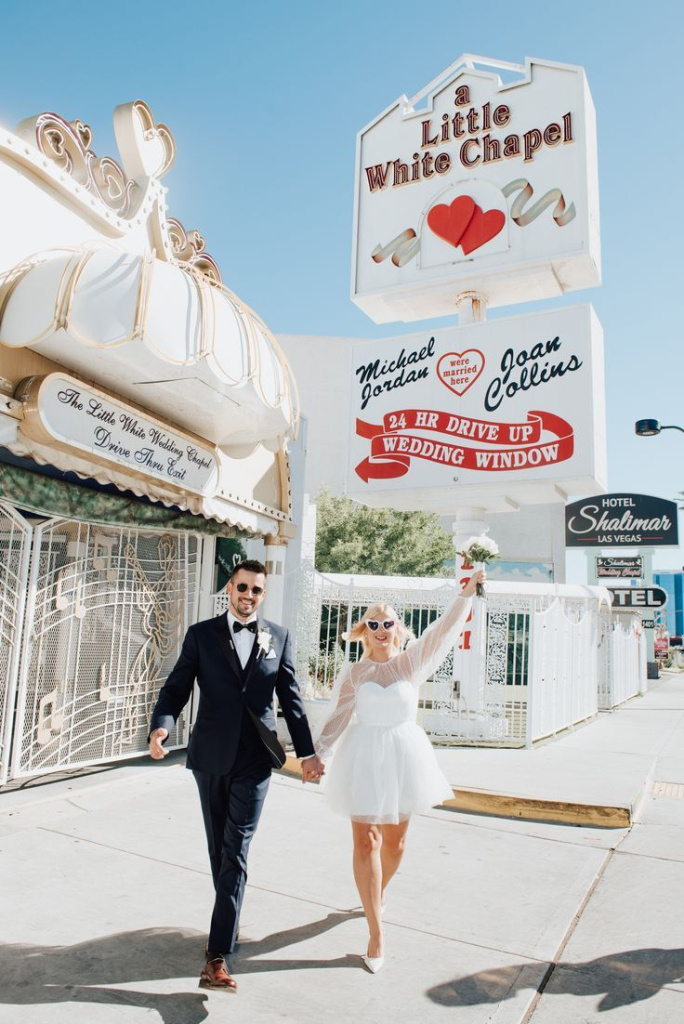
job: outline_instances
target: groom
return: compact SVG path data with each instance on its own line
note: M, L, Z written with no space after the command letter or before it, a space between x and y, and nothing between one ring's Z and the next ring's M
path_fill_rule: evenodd
M295 676L288 630L256 615L265 595L266 568L256 560L245 560L235 566L227 586L229 606L228 612L189 627L177 662L161 690L152 716L149 749L154 760L166 756L163 744L189 698L196 679L200 695L198 711L188 747L187 766L192 770L198 786L216 895L200 987L235 992L238 987L223 958L234 951L247 874L246 868L249 846L259 820L274 764L280 766L284 755L277 742L273 697L276 692L297 754L302 759L302 781L316 781L324 772L323 762L315 755L311 734Z

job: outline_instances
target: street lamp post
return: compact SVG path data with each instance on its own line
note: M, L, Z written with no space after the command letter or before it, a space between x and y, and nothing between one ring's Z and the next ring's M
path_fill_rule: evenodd
M663 430L673 429L678 430L684 433L684 428L677 425L662 425L659 420L651 419L642 419L635 422L635 433L639 436L645 437L658 435Z
M635 432L638 436L647 437L658 435L661 431L672 429L677 430L684 433L684 428L678 425L664 425L655 419L642 419L635 422ZM648 641L648 660L652 662L655 656L653 646L654 648L653 631L647 631ZM648 578L647 582L652 582L651 558L649 554L647 572Z

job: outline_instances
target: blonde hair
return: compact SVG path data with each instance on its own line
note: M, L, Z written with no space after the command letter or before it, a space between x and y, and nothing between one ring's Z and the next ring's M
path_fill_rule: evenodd
M392 606L381 603L372 605L366 610L361 619L354 624L348 634L350 642L361 642L364 652L361 659L368 657L368 646L366 638L366 620L371 619L380 620L393 619L395 623L392 635L392 654L398 654L409 640L414 638L413 632L403 621Z

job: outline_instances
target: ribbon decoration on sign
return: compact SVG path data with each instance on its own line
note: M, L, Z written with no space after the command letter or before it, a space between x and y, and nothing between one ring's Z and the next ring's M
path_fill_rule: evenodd
M416 232L412 229L406 229L384 246L378 245L372 250L371 257L375 263L383 262L389 255L393 264L398 267L402 267L417 255L420 248L420 240L416 238Z
M503 227L504 220L489 224L484 223L486 218L505 217L502 211L492 210L485 213L470 197L463 195L458 197L447 207L444 203L433 206L428 212L426 219L428 226L439 237L456 248L460 244L465 256L496 236ZM552 216L559 228L565 226L577 216L574 203L566 204L562 191L558 188L550 189L525 212L525 207L534 194L533 188L527 179L520 178L512 181L502 188L502 195L507 198L517 191L521 192L511 205L510 218L518 227L526 227L539 217L549 206L554 205ZM380 263L391 256L391 262L400 269L418 255L421 245L414 228L408 228L385 245L378 244L370 254L374 262ZM455 234L454 220L464 221L459 224L460 230Z
M510 182L503 189L504 196L508 197L516 191L520 190L520 194L513 203L511 210L511 218L518 226L523 227L528 225L545 211L550 205L555 204L552 216L557 225L563 227L576 217L576 211L574 203L566 207L565 199L560 189L555 188L548 191L524 214L523 209L534 193L532 187L527 179L521 178Z
M384 415L382 424L376 425L356 418L356 434L371 441L371 453L354 468L361 480L398 478L408 473L412 457L451 467L488 472L516 471L562 462L572 457L574 450L574 430L567 421L551 412L529 411L525 423L502 423L457 416L449 413L427 410L406 409ZM458 441L464 439L488 445L507 446L494 448L471 447L412 434L411 430L430 431L440 433ZM542 431L554 434L554 441L542 442Z

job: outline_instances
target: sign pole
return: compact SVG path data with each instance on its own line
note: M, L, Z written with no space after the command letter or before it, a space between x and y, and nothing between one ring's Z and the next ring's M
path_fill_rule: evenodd
M652 568L654 548L644 548L642 552L644 560L644 582L646 587L653 586L653 575ZM654 641L655 635L655 628L646 628L645 633L647 656L647 662L655 662L655 645Z
M473 291L466 291L459 294L456 299L456 304L458 311L458 325L463 326L467 324L481 323L486 321L487 305L487 297L479 292Z

